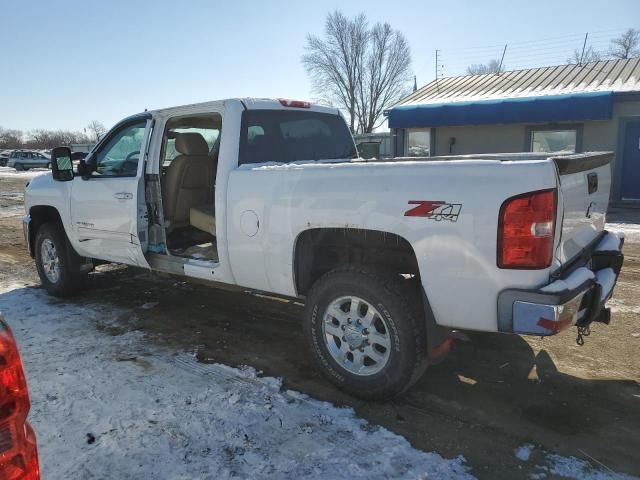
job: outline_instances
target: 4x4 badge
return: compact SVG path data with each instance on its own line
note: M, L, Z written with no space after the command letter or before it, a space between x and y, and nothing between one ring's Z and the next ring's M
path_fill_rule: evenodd
M407 204L416 206L408 210L404 214L404 216L424 217L430 219L438 221L447 220L445 221L457 222L459 216L461 211L462 204L449 203L442 201L432 201L410 200Z

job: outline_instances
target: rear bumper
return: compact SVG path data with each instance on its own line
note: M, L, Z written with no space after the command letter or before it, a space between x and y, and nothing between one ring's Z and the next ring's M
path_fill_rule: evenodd
M609 323L610 311L605 305L612 295L623 261L622 249L624 237L606 231L593 250L586 264L545 286L535 290L517 289L503 290L498 297L498 330L504 332L542 336L553 335L573 325L585 326L594 321Z

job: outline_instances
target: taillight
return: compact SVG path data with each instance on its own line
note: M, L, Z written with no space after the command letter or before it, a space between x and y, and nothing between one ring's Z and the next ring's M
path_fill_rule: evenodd
M279 99L279 101L282 106L296 108L310 108L311 104L310 102L297 100L281 99Z
M552 262L557 200L557 193L555 189L532 192L507 199L501 206L499 217L497 246L497 264L499 268L522 269L540 269L549 267Z
M35 435L26 420L30 407L27 385L20 357L14 337L0 316L0 479L7 480L36 480L40 478Z

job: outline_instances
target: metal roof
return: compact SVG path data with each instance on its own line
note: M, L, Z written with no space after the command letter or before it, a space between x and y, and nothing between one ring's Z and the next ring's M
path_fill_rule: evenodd
M497 74L471 75L443 78L432 81L399 102L396 106L402 105L444 103L508 98L531 97L602 91L625 92L640 92L640 58L618 60L611 60L587 63L582 65L562 65L504 72Z

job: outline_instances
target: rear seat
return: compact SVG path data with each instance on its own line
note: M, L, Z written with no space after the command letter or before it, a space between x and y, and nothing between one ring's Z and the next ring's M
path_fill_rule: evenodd
M193 227L211 234L215 236L216 235L215 224L215 209L213 205L203 205L205 206L191 207L190 210L190 223Z

